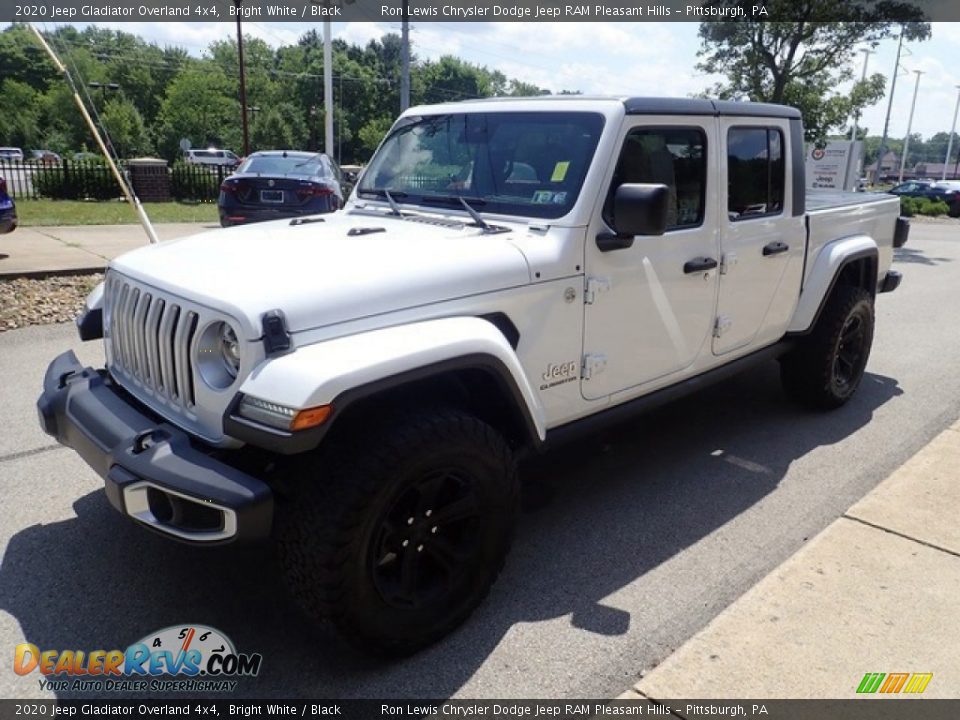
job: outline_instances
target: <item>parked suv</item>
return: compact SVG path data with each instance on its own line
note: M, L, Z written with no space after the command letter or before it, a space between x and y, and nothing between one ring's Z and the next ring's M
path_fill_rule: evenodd
M190 149L184 153L184 160L191 164L217 166L235 167L241 163L240 158L231 151L212 148L206 149Z

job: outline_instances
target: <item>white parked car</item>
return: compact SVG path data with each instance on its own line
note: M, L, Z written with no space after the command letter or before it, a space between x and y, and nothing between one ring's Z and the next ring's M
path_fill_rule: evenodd
M187 150L184 154L184 160L191 164L215 166L235 167L240 164L240 158L231 151L212 148L206 149L193 149Z
M402 115L379 147L343 210L210 232L133 251L112 261L104 284L92 294L78 323L82 338L105 338L105 369L84 368L70 351L53 360L38 406L44 430L75 450L105 479L107 497L118 511L165 537L200 545L274 539L291 590L311 617L332 622L348 640L381 651L406 654L437 640L461 623L484 598L504 563L518 515L517 455L546 449L558 438L603 426L760 363L778 360L787 394L816 408L834 408L847 403L861 382L873 339L875 298L901 282L890 262L909 232L895 196L805 190L803 131L799 112L789 107L696 99L570 97L490 100L412 108Z
M23 149L14 147L0 147L0 161L17 162L22 162L24 159Z

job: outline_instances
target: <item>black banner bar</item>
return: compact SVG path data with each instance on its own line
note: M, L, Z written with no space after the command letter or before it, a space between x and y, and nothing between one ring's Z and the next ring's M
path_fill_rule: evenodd
M728 720L733 717L772 720L903 720L919 718L926 720L954 720L960 716L960 700L928 700L917 698L872 696L868 698L844 700L693 700L653 701L642 698L635 700L434 700L225 700L183 699L167 701L141 700L79 700L59 701L37 700L0 700L0 718L137 717L227 718L274 717L341 718L348 720L396 720L412 718L510 720L521 718L533 720L601 720L605 718L684 718L688 720Z
M558 2L554 0L409 0L407 18L416 22L445 22L508 21L622 22L791 21L799 20L823 22L870 21L880 0L840 0L834 3L818 3L811 9L808 4L786 0L603 0L599 2ZM397 21L403 18L403 0L187 0L5 0L0 5L0 21L67 22L168 22L173 21L234 22L237 16L259 22L374 21ZM886 3L884 19L890 21L938 20L943 21L960 20L960 3L955 0L907 0L901 3ZM804 17L795 17L802 10Z

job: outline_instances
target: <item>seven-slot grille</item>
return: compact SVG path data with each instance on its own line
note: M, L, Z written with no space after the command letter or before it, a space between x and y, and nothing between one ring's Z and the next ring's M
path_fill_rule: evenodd
M112 369L125 375L150 393L185 411L189 411L195 404L191 347L198 323L198 313L184 308L173 299L162 295L151 288L140 287L111 272L106 280L105 303L109 313L109 331L112 353Z

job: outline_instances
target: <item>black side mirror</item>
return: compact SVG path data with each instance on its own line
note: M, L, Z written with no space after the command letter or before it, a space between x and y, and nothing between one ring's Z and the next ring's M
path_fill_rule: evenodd
M597 236L597 246L603 252L631 247L636 235L659 236L666 231L670 198L669 188L663 184L622 184L616 189L613 204L615 234L603 233Z

